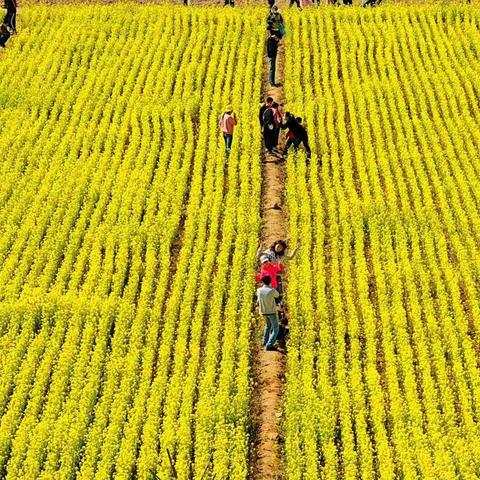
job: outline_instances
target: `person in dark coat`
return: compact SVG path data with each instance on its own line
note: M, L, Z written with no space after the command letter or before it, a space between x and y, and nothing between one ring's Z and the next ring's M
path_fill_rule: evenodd
M285 123L282 123L281 128L284 129L289 129L288 138L283 154L286 156L289 148L293 145L296 151L302 142L307 153L307 158L311 158L311 150L309 144L308 138L308 134L305 128L302 124L302 119L299 117L295 118L295 116L288 111L285 116Z
M278 104L275 102L273 102L271 107L266 109L263 116L263 134L264 138L265 146L267 150L270 154L273 154L278 145L278 139L281 122L280 117L278 110Z
M280 40L283 36L284 28L284 21L282 16L278 10L278 6L273 5L270 13L267 19L267 30L276 35Z
M271 107L274 101L272 97L267 97L265 102L260 108L259 115L259 119L260 125L263 131L263 123L264 125L263 117L266 110Z
M269 58L270 66L270 72L269 77L270 83L272 87L276 87L275 79L276 69L276 61L278 49L278 46L280 39L271 31L269 36L267 40L267 57Z
M295 3L301 10L301 7L300 0L290 0L290 7L292 7Z

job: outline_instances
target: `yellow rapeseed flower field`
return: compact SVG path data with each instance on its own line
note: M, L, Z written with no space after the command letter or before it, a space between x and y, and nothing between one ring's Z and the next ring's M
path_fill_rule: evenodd
M261 227L262 149L258 115L264 72L265 8L218 9L128 5L27 6L20 11L19 30L0 56L0 479L173 479L247 479L251 470L255 437L251 413L253 348L258 336L253 299L256 253ZM387 6L376 9L317 8L286 13L284 108L304 118L314 154L309 164L303 153L290 152L286 162L285 211L288 216L290 244L301 244L297 256L289 263L286 296L290 329L280 444L286 479L480 479L480 12L476 6ZM232 104L239 120L228 159L217 124L226 104Z

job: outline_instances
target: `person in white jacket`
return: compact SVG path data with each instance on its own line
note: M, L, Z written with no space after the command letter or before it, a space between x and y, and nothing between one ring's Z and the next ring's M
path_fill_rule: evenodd
M275 299L279 297L279 294L277 290L271 286L271 279L268 275L262 278L263 286L257 289L257 303L259 307L259 313L265 318L265 326L263 338L263 344L267 351L276 351L275 343L279 332L279 325L277 313L277 308Z

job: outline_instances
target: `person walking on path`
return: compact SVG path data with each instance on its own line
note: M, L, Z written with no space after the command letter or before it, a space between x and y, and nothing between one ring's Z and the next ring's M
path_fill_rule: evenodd
M278 47L280 40L273 31L270 31L270 34L267 40L267 57L269 58L270 66L270 74L269 76L270 84L273 88L277 86L275 81L276 75L276 62Z
M271 96L267 97L264 104L260 107L259 114L259 120L262 131L263 129L263 118L265 111L269 108L271 108L274 101L274 100Z
M287 141L286 145L284 149L283 155L286 156L289 148L293 145L296 151L297 150L302 142L307 153L307 158L311 158L311 150L309 144L308 138L308 134L305 128L302 124L302 120L301 117L296 117L288 111L285 116L286 121L281 126L282 129L289 129L287 137Z
M12 32L14 35L16 32L16 23L17 5L17 1L15 0L5 0L5 4L4 7L5 7L7 11L6 15L4 19L4 23Z
M279 330L279 324L276 309L276 304L275 299L279 297L278 291L271 286L271 279L268 275L262 278L263 286L257 289L257 303L259 307L259 313L265 318L265 326L263 338L263 346L265 346L267 351L276 351L275 344Z
M263 130L265 146L269 154L273 154L278 145L278 139L281 122L281 118L278 109L278 104L275 102L273 102L270 108L265 109L263 116Z
M234 128L238 122L232 106L228 105L225 110L225 111L220 119L219 125L222 131L224 137L227 157L229 156L233 140L233 136Z
M273 5L271 9L270 13L267 19L267 30L276 35L280 40L285 34L285 27L283 18L278 9L278 5Z

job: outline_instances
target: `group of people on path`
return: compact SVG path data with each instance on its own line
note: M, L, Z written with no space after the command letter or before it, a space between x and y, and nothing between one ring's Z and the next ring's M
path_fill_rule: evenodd
M6 48L6 44L12 35L16 33L16 24L17 4L17 0L5 0L4 7L7 11L2 24L0 26L0 47Z
M288 112L282 113L280 105L275 101L273 97L269 96L260 108L259 115L259 120L264 142L265 149L268 154L285 157L292 145L296 151L303 143L308 160L311 156L311 149L309 143L307 130L302 123L302 118ZM268 38L266 44L267 57L270 61L269 81L272 87L280 86L276 82L276 60L280 41L285 34L285 26L281 15L276 5L274 4L267 19L267 26ZM219 126L224 138L227 158L229 156L232 146L234 129L238 122L232 106L228 105L220 117ZM281 129L287 130L286 144L282 152L279 148Z
M260 127L262 131L265 148L267 153L275 156L286 157L291 146L297 151L303 143L307 155L307 159L311 159L311 149L309 145L308 134L306 129L302 124L302 118L296 116L289 112L282 115L280 111L280 107L278 103L274 101L273 97L268 97L263 105L260 107L259 116ZM233 141L234 129L237 125L238 121L231 105L228 104L220 118L219 125L224 138L227 158L230 154ZM287 140L283 151L279 149L280 133L282 129L288 130L286 140Z
M279 104L275 101L273 97L269 96L260 108L259 115L259 120L263 135L264 143L267 153L273 155L278 155L284 157L288 154L288 150L292 145L296 151L303 143L307 156L308 160L311 156L311 149L309 145L308 134L306 129L302 124L302 118L288 112L282 115ZM286 139L288 140L282 152L279 148L279 134L282 129L288 130Z
M268 352L277 350L275 343L282 337L283 339L288 332L287 321L283 307L283 286L282 275L285 271L285 261L291 260L295 255L298 249L296 246L290 254L287 254L287 243L283 240L276 240L267 250L263 251L263 246L261 243L257 252L257 259L260 264L259 271L256 275L256 281L262 285L257 288L256 294L259 313L264 317L265 323L262 344Z

